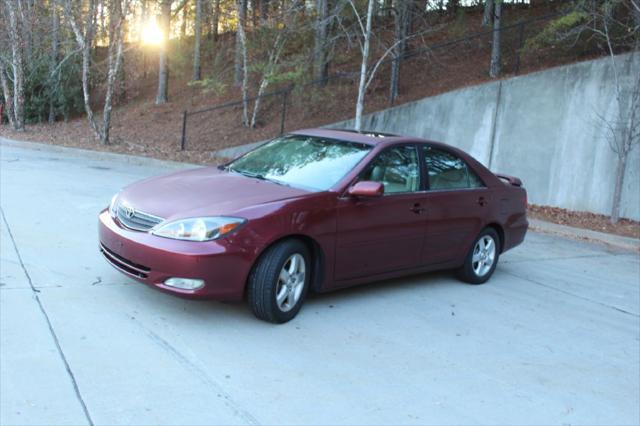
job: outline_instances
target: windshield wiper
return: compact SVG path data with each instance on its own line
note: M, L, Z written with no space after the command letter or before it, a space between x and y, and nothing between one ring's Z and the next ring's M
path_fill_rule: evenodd
M264 175L259 173L242 170L238 170L233 168L229 166L227 166L222 169L225 171L236 173L249 177L257 179L262 180L268 181L276 184L284 186L291 187L291 185L285 182L277 180L278 179L269 178Z
M236 173L241 174L245 176L262 180L269 180L263 175L259 173L252 172L244 170L238 170L233 168L229 166L225 166L223 170Z

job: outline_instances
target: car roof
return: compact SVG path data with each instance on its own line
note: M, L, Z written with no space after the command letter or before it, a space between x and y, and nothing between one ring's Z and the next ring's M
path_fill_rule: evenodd
M392 144L406 142L428 143L437 146L454 148L445 144L416 137L399 135L374 131L358 131L347 129L337 129L311 128L309 129L303 129L290 132L290 134L319 137L349 142L362 143L375 146L385 144Z
M378 132L358 131L346 129L335 129L311 128L290 132L291 134L300 135L320 137L350 142L364 143L370 145L377 145L384 141L392 140L395 141L399 141L407 138L401 136Z

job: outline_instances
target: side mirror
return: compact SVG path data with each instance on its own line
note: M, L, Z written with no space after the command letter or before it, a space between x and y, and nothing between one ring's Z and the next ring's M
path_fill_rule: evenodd
M363 197L370 198L379 197L384 194L384 186L381 182L367 181L359 181L348 190L348 194L353 197Z

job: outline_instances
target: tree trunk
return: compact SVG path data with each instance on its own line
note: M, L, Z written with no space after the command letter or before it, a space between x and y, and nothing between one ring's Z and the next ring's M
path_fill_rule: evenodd
M260 23L264 25L268 20L269 12L269 0L261 0L260 3ZM328 0L323 0L326 1Z
M114 94L116 78L118 76L121 63L123 46L122 21L123 21L122 10L120 0L112 0L112 6L109 15L109 37L108 60L108 70L107 85L103 113L103 122L101 136L101 142L106 146L109 142L113 95Z
M447 13L452 15L456 15L459 8L459 0L448 0L447 7Z
M326 85L326 80L328 76L327 45L328 25L329 10L328 5L328 0L316 0L316 13L317 11L315 38L314 51L314 79L319 81L322 86Z
M144 80L147 76L146 57L145 50L142 46L142 31L139 31L138 44L141 57L142 73ZM141 19L140 28L144 28L148 23L148 15L147 0L142 0L141 7Z
M102 132L95 121L91 105L90 92L90 77L91 53L95 24L96 7L95 0L89 0L87 15L85 21L84 34L75 19L70 0L66 0L64 4L66 19L72 29L79 47L82 53L82 71L81 76L84 105L87 118L96 137L100 140L102 139Z
M493 22L493 18L494 0L485 0L483 17L482 24L484 27L488 27Z
M186 37L186 30L187 26L188 14L187 1L183 4L182 13L182 17L180 35L180 41L184 41Z
M172 0L163 0L161 6L161 30L163 35L163 39L159 51L159 64L158 89L156 99L156 105L160 105L168 102L168 80L169 76L168 61L168 51L171 11L171 4Z
M8 118L10 126L15 127L15 117L13 109L13 94L10 86L8 83L8 79L6 73L5 65L0 60L0 83L2 87L4 100L5 100L5 112ZM0 115L0 125L2 118Z
M91 107L90 90L90 79L91 53L93 40L95 20L94 18L95 12L95 0L89 0L89 8L85 26L85 35L83 39L84 41L81 47L82 49L82 79L83 97L85 106L85 110L89 122L97 138L101 139L101 133L95 121L93 111Z
M197 81L201 80L201 44L202 10L202 0L196 0L196 13L194 29L194 60L193 69L192 80Z
M49 108L48 121L51 125L55 122L56 114L56 108L55 95L58 89L60 78L60 73L55 71L58 63L59 43L59 17L57 7L55 3L51 3L52 23L52 29L51 60L50 58L49 77L51 82L49 87L53 86L49 91Z
M244 29L246 21L247 0L237 0L237 8L238 20L236 36L235 62L234 73L234 81L237 86L243 84L243 75L247 73L243 72L244 55L246 57L246 46L242 46L246 43L246 34Z
M407 35L409 12L408 14L407 0L397 0L394 15L394 36L396 45L393 49L393 60L391 66L390 91L389 98L391 105L393 105L398 95L398 91L400 68L406 45L405 39Z
M249 5L251 6L250 8L252 12L251 16L251 20L252 28L257 28L258 24L259 7L258 2L257 0L247 0L247 7L249 10Z
M612 204L612 208L610 220L612 224L616 224L619 220L620 216L620 212L621 200L623 185L627 162L628 152L622 152L618 154L618 161L616 169L615 183Z
M9 15L9 36L11 44L12 56L11 64L13 75L13 99L6 101L8 102L13 101L12 107L14 116L14 129L18 131L24 131L25 120L24 113L25 100L24 87L24 79L23 34L21 22L16 6L15 0L5 1Z
M362 118L364 107L366 85L368 65L368 60L370 47L370 43L372 24L373 6L374 0L368 0L368 5L367 12L365 33L363 35L364 39L363 43L361 67L357 101L356 105L355 126L354 125L356 131L361 131L362 123Z
M242 124L245 126L249 126L248 110L248 81L247 56L246 35L243 23L241 19L238 19L237 23L236 42L236 60L239 51L241 63L240 65L241 81L241 87L243 102L243 107ZM243 7L243 1L246 6L246 0L237 0L238 15ZM238 70L236 67L236 73Z
M281 31L276 39L269 55L268 61L264 72L263 73L261 81L254 105L253 113L251 118L250 127L254 128L257 123L257 119L261 104L261 98L268 86L271 78L277 66L283 48L286 41Z
M219 32L220 8L220 0L215 0L214 2L214 6L212 22L211 22L213 38L214 41L217 41Z
M494 78L500 75L501 71L501 20L502 0L495 0L493 22L493 37L490 68L490 76Z

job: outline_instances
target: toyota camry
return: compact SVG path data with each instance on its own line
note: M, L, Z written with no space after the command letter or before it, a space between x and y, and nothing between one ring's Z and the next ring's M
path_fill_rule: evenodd
M99 217L100 250L105 259L120 272L160 290L185 297L230 300L246 299L257 318L276 323L287 322L298 313L309 291L322 292L400 276L452 268L463 281L473 284L485 283L494 272L500 255L523 241L528 227L526 193L519 178L494 174L472 157L449 145L415 138L368 132L309 129L281 136L226 164L183 171L134 183L119 192Z

